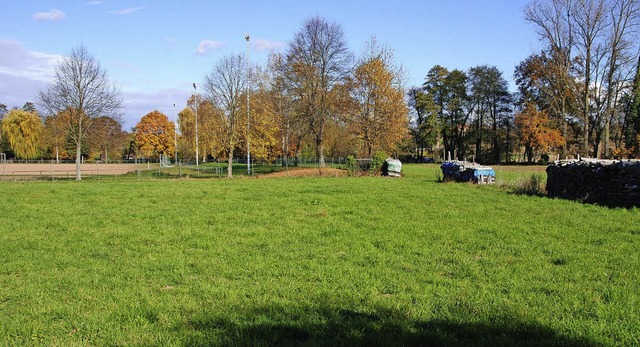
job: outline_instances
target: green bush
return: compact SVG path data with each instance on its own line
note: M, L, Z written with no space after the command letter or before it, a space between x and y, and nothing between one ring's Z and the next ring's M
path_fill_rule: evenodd
M547 165L549 162L550 158L548 154L543 154L542 153L541 158L539 161L540 164Z
M358 166L356 159L353 155L351 155L346 158L346 168L350 177L352 177L356 175L358 169L357 164Z
M513 188L513 191L518 194L528 195L545 196L546 194L546 181L544 176L540 174L532 174L528 179L520 180L517 182Z
M372 159L372 162L369 171L371 175L376 175L380 174L383 165L388 156L385 152L381 151L377 152L376 153Z

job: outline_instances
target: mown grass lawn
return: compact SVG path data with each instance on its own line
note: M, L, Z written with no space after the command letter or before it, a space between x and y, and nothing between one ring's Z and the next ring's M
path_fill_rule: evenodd
M511 193L499 187L436 182L437 165L406 165L404 178L316 178L46 182L0 182L0 345L269 345L555 345L561 346L640 345L640 210L615 209ZM509 172L509 180L520 174Z

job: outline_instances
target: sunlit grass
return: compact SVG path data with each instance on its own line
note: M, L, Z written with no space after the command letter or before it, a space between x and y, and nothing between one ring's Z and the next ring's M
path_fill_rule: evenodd
M640 343L640 215L637 210L611 209L536 196L518 195L497 187L437 182L438 165L404 165L405 178L338 178L206 180L147 180L1 183L0 218L0 340L5 344L66 345L398 345L438 344L443 345L635 345ZM497 166L498 177L526 177L532 172L503 171Z

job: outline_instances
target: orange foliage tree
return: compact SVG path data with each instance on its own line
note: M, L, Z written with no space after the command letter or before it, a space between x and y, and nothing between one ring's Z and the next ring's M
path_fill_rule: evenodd
M123 130L120 122L112 117L104 116L94 119L91 125L90 135L88 137L88 141L91 148L92 155L98 156L103 160L109 160L110 156L112 158L119 157L120 154L124 152L124 148L126 145L127 137L127 133Z
M175 149L174 143L175 139L175 130L174 123L169 121L168 117L159 111L155 110L142 117L136 127L135 133L137 146L146 157L151 158L156 158L161 154L173 157Z
M399 143L408 136L408 109L404 100L404 91L399 82L399 77L390 64L391 55L383 49L377 50L374 40L372 44L372 54L361 62L357 67L350 85L350 93L353 100L354 107L350 109L348 122L357 138L361 141L362 153L370 158L379 150L390 152L396 150Z
M538 110L533 104L527 104L524 110L515 116L515 122L519 130L522 144L525 146L525 153L528 162L531 162L540 155L542 151L547 151L564 145L565 140L558 129L554 128L547 112Z

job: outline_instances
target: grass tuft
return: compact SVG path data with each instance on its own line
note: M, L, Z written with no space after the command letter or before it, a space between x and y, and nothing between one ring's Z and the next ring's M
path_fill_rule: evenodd
M520 178L513 182L503 183L501 186L506 189L512 193L519 195L539 196L541 197L546 196L546 177L539 173L535 173L525 178Z

